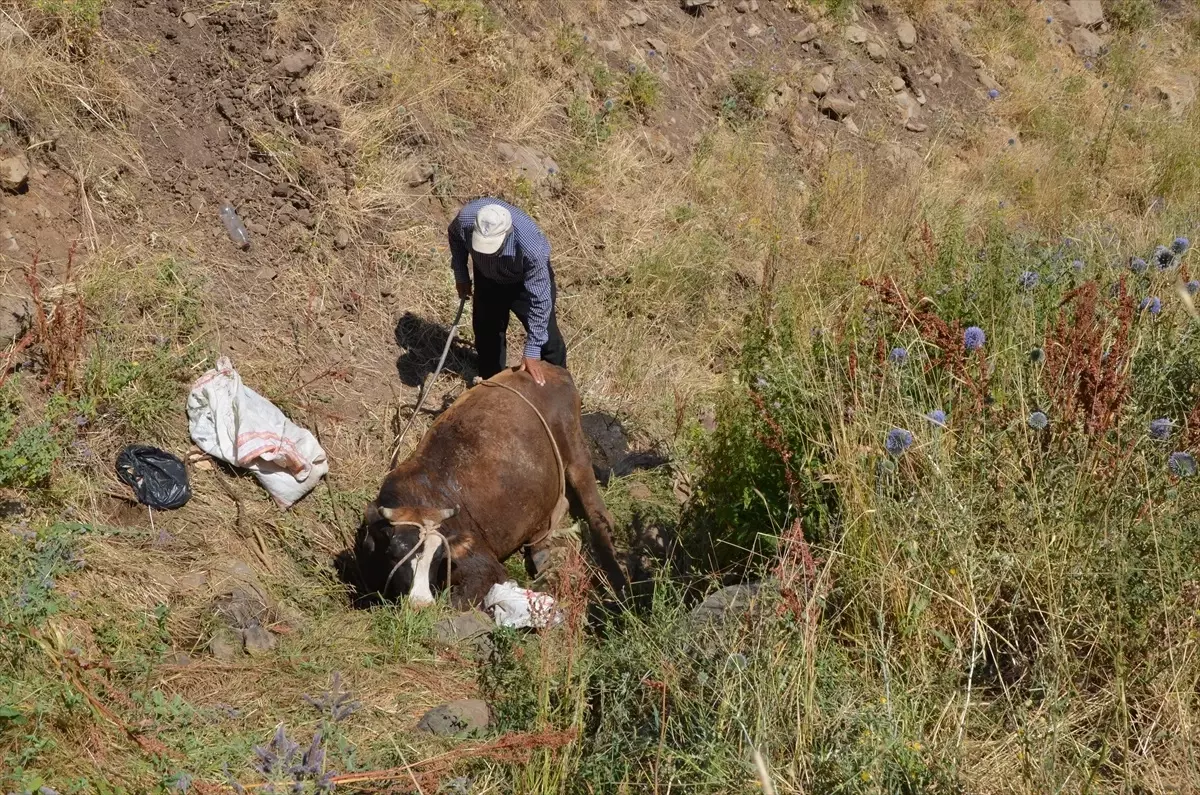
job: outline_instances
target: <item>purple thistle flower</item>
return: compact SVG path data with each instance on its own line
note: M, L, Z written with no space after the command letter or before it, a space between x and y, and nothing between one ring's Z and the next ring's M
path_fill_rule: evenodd
M1160 298L1152 296L1150 297L1144 298L1140 304L1140 310L1147 311L1152 315L1157 315L1161 312L1162 306Z
M1153 420L1149 424L1149 434L1151 438L1162 441L1169 438L1173 429L1173 422L1168 418L1158 418Z
M1147 264L1145 260L1139 257L1135 257L1131 259L1129 266L1131 271L1138 274L1144 273L1147 269Z
M1165 270L1169 268L1174 264L1175 256L1172 250L1165 246L1159 244L1156 248L1152 256L1153 260L1157 265L1160 270Z
M993 88L988 91L988 97L993 100L999 99L1000 94L1000 90Z
M983 330L977 326L971 326L965 330L963 339L965 349L969 351L975 351L983 348L986 341L986 336Z
M1073 269L1077 272L1082 272L1085 268L1085 263L1082 259L1077 259L1072 262Z
M1033 411L1027 419L1029 426L1037 430L1045 430L1049 424L1049 420L1046 414L1041 411Z
M1180 237L1175 238L1171 246L1172 252L1176 255L1183 255L1190 247L1190 243L1187 237L1180 236Z
M1038 272L1028 271L1023 271L1020 275L1018 279L1019 286L1023 289L1030 290L1038 286L1040 279Z
M611 98L604 100L603 107L605 111L612 111L615 106L615 101Z
M1039 364L1045 360L1045 351L1040 347L1035 347L1030 350L1029 355L1030 361L1035 364Z
M897 365L903 365L907 363L910 356L904 347L895 347L890 352L888 358L891 363Z
M1197 465L1195 459L1190 453L1184 452L1174 452L1169 456L1168 463L1169 470L1178 477L1193 477L1197 472Z
M186 772L179 772L173 777L169 786L171 790L181 793L187 793L191 787L193 780L190 774Z
M1191 295L1195 295L1200 289L1200 280L1191 280L1185 284L1187 292Z
M943 410L936 409L925 415L927 420L936 425L945 427L947 416Z
M885 440L885 448L889 454L895 457L902 455L911 445L913 441L913 435L910 431L899 428L894 428L889 431Z

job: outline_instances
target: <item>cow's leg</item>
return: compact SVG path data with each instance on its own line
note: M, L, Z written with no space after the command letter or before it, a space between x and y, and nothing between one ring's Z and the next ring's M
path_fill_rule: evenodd
M623 596L627 586L627 580L617 560L611 537L614 524L611 514L607 510L598 489L591 460L581 426L576 419L570 432L571 442L563 452L567 483L573 493L588 524L593 551L614 590L619 596Z
M452 586L451 591L451 603L457 609L467 609L473 607L482 607L484 598L493 585L502 583L509 579L507 569L494 557L486 553L475 552L463 558L454 560L451 571Z

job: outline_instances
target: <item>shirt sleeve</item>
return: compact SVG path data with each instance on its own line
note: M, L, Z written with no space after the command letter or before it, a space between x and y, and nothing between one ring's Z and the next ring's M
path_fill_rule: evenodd
M464 230L460 219L461 215L455 217L448 226L448 239L451 256L451 266L456 282L463 283L471 281L468 265L468 258L469 248L467 242L467 230Z
M524 358L540 359L542 349L548 340L548 322L552 305L552 299L548 253L525 253L525 285L530 297L530 308L528 320L528 334L523 353Z

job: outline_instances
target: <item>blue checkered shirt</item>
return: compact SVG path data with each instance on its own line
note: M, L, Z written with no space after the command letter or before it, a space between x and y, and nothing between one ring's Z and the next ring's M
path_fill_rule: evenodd
M548 322L552 305L550 277L550 244L536 223L523 211L499 199L484 197L467 203L448 226L448 234L452 268L457 282L470 282L467 264L469 254L475 273L498 283L523 283L530 297L527 340L522 355L527 358L538 359L548 339ZM471 251L470 243L478 212L486 204L496 204L507 209L512 217L512 228L501 249L490 256Z

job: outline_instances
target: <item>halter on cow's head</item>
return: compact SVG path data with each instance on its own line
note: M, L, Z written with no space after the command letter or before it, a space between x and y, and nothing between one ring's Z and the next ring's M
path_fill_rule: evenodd
M397 599L407 595L410 604L417 608L433 604L433 590L447 585L447 563L451 554L447 541L440 531L441 523L455 515L458 508L440 509L402 507L379 507L372 502L367 505L357 544L356 556L367 582L385 598Z

